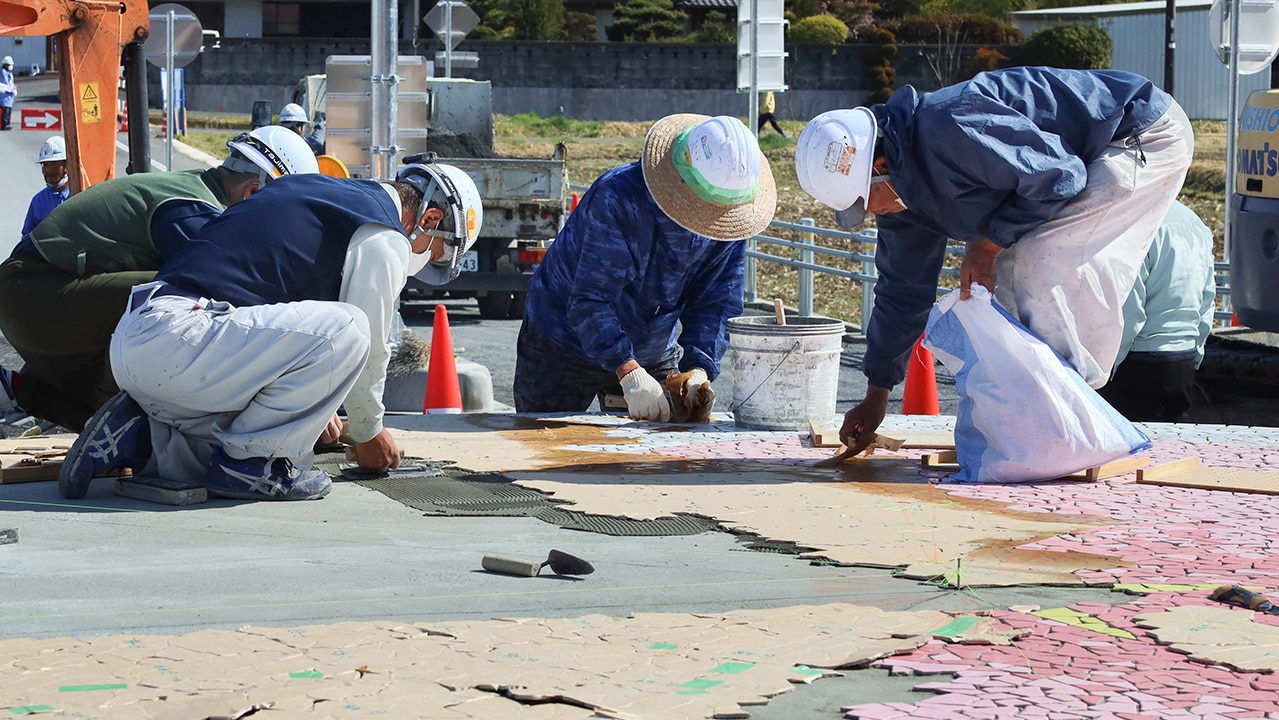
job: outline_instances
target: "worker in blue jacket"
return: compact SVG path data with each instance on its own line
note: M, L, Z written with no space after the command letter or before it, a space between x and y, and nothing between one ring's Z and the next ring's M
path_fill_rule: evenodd
M1152 241L1133 288L1124 305L1124 331L1115 371L1099 393L1124 416L1133 421L1180 422L1191 405L1196 370L1204 359L1206 342L1212 327L1216 296L1212 232L1189 207L1175 201Z
M21 232L24 238L42 220L69 197L69 177L67 173L67 156L65 142L62 136L53 136L46 140L39 151L38 160L46 186L35 195L30 202Z
M869 385L865 400L846 414L840 437L851 446L867 445L885 415L890 389L904 378L907 358L935 301L939 274L948 238L967 244L960 277L961 298L975 281L992 291L1001 304L1060 354L1094 388L1106 384L1118 352L1123 328L1122 309L1157 228L1181 187L1193 154L1193 134L1185 113L1174 100L1144 77L1124 72L1022 67L979 74L970 80L923 95L907 85L884 104L823 113L810 122L796 145L798 182L811 195L836 210L839 223L856 227L865 211L875 212L878 231L876 301L868 323L864 369Z
M745 244L739 241L761 232L775 215L776 189L770 168L750 130L738 118L679 114L660 119L646 135L641 161L614 168L596 180L568 220L532 278L518 343L514 387L515 405L518 412L584 411L597 396L621 390L632 418L665 422L672 414L663 384L669 372L691 372L686 387L701 387L720 373L720 359L727 347L726 320L742 314Z

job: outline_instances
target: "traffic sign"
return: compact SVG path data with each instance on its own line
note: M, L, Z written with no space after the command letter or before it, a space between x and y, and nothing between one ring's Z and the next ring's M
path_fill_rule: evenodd
M151 33L144 45L144 54L147 61L162 69L167 68L168 39L167 26L171 11L173 20L173 67L184 67L194 60L200 53L203 41L203 27L193 11L179 4L173 3L164 3L150 9Z
M34 129L50 131L62 129L62 109L43 109L21 108L20 119L20 125L22 129Z
M465 36L479 24L480 18L463 0L441 0L424 16L423 20L441 40L451 52Z

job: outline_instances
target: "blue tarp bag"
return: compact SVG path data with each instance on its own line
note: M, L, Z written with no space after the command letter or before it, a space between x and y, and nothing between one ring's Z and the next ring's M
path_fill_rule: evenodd
M957 482L984 483L1027 482L1060 478L1150 448L1150 438L1103 400L1059 355L1001 307L985 288L973 283L970 299L960 302L958 289L941 298L931 310L923 343L954 374L960 399L955 429L956 453L961 470L950 479Z

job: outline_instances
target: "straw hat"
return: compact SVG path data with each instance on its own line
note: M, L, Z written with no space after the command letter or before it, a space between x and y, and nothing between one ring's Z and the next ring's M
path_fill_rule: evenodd
M774 217L776 206L776 187L768 161L761 153L754 135L739 119L727 116L712 117L696 114L674 114L657 121L646 135L642 157L643 176L648 189L663 212L686 230L717 240L742 240L760 233Z

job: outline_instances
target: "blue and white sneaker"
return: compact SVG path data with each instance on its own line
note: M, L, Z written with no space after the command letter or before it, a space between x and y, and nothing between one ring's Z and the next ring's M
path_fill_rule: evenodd
M148 417L131 397L121 390L93 414L67 454L59 473L59 489L62 497L69 499L84 498L91 480L97 476L129 468L141 468L151 456L150 429Z
M332 481L324 471L314 469L303 472L297 470L288 458L253 458L242 460L231 458L219 447L214 452L211 465L205 480L205 486L209 494L224 498L258 500L307 500L323 498L331 491Z

